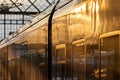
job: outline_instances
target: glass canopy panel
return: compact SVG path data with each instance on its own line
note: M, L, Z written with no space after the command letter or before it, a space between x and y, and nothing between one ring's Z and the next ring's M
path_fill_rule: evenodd
M10 11L20 11L24 12L28 11L37 12L35 11L40 12L46 9L47 7L48 9L48 5L49 7L51 3L55 1L56 0L0 0L0 8L7 9Z
M32 20L33 22L34 20L37 21L43 18L47 15L50 14L51 11L53 7L58 0L0 0L0 32L1 30L0 35L0 40L1 40L7 37L11 34L15 32L25 24ZM60 8L71 1L73 0L60 0L59 5L58 3L57 9ZM38 15L39 13L39 16L35 18L34 17Z

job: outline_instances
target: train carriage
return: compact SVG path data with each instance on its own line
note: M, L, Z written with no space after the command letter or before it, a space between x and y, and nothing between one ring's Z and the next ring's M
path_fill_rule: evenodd
M72 0L71 2L63 6L54 13L52 24L52 80L120 80L119 59L119 46L120 46L119 42L120 30L119 32L120 26L120 9L119 11L120 5L119 6L120 1L118 0ZM41 15L38 15L35 19L30 25L30 23L22 27L19 31L15 33L10 35L8 38L1 41L0 46L0 78L4 80L48 80L47 74L48 74L47 70L49 66L47 61L48 55L48 20L49 16L45 17L41 19ZM41 20L36 20L39 19Z

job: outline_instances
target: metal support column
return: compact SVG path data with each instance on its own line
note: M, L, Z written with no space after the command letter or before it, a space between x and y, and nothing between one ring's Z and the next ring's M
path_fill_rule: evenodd
M52 20L55 10L56 7L60 1L61 0L58 0L51 12L48 22L48 66L47 64L48 68L47 66L48 74L48 80L52 80Z

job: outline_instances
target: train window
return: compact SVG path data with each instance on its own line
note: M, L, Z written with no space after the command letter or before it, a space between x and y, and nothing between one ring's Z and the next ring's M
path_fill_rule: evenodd
M120 47L120 43L119 45L120 41L119 43L120 39L119 41L120 37L120 33L119 31L115 31L113 32L107 33L100 36L100 67L101 75L100 73L101 77L100 75L101 80L120 80L120 76L119 78L120 73L120 69L119 67L120 65L119 60L120 62L119 58L120 54L119 55L120 51L119 53L120 49L119 51Z
M65 61L65 53L64 55L65 51L64 53L65 49L63 48L59 49L57 49L56 52L57 53L56 56L57 62L64 61Z
M56 51L56 80L65 80L65 69L66 55L66 45L64 44L60 44L62 45L57 45L56 48L55 53Z
M45 62L45 49L40 49L39 52L40 61L39 59L40 63L39 66L40 64L40 66L44 64Z
M66 52L66 48L65 44L60 45L56 46L56 62L59 63L63 63L61 62L65 63Z
M82 40L78 40L73 42L72 45L72 80L85 80L86 66L86 56L85 58L86 54L85 55L86 52L85 41L83 38Z
M46 80L45 77L46 79L46 75L45 71L46 73L45 69L46 71L45 66L45 49L40 49L38 53L40 54L38 54L39 56L38 60L39 58L39 73L38 71L39 75L38 79L41 80Z

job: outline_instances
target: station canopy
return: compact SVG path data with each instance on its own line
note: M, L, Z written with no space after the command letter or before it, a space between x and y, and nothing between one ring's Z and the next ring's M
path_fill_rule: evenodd
M48 7L49 9L49 5L50 6L59 0L0 0L0 13L13 13L11 12L16 13L21 13L19 12L26 14L28 12L32 12L28 14L32 14L33 13L34 14L36 12L40 13L47 9ZM64 3L63 4L71 0L60 0L60 3Z
M39 14L40 16L40 14L43 15L42 13L44 12L44 15L47 15L47 12L51 12L52 9L55 4L58 0L0 0L0 40L6 38L8 35L9 37L10 32L16 32L21 26L25 24L31 20L36 16ZM60 0L58 7L60 7L73 0Z
M46 0L0 0L0 5L1 11L11 11L16 12L14 11L19 12L19 11L22 12L39 12L43 11L47 8L49 8L47 7L51 5L50 4L55 0L48 0L50 1Z

